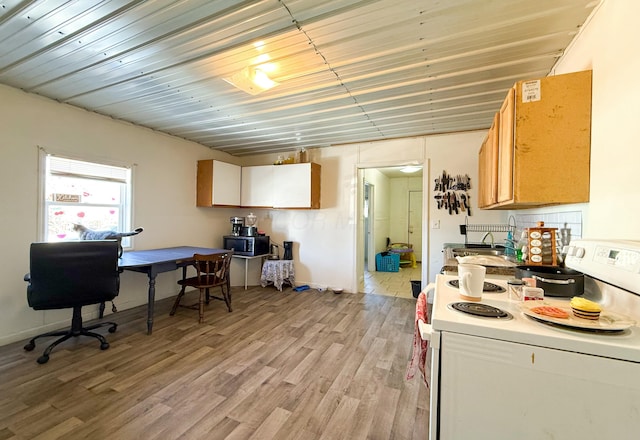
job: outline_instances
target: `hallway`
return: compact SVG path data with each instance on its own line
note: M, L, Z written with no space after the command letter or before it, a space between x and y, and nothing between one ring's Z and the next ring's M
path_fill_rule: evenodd
M421 280L421 265L419 262L415 268L409 267L401 267L399 272L381 272L375 271L373 272L365 271L364 276L364 293L397 297L404 298L413 298L412 290L410 280Z

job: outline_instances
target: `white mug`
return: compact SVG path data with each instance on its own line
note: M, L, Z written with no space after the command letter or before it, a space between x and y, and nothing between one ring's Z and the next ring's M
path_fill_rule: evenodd
M460 296L464 299L470 301L480 301L482 297L486 268L483 266L471 264L459 264L458 269Z

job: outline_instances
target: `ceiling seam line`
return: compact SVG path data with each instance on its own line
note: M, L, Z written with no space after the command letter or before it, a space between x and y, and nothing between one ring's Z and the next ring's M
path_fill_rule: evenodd
M290 16L294 25L307 39L309 43L313 48L316 54L320 56L328 68L330 72L332 72L340 85L361 111L363 115L372 125L380 135L384 136L384 134L376 125L351 91L342 80L338 72L334 69L325 56L309 35L302 27L289 8L284 2L283 0L278 1Z

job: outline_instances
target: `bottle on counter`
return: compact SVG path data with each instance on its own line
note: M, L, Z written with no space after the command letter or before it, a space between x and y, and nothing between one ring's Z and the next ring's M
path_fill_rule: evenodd
M508 256L515 256L516 254L516 243L513 239L513 235L511 231L507 231L507 237L505 241L505 255Z
M527 259L528 241L528 235L527 231L522 231L520 239L516 246L516 262L523 262Z

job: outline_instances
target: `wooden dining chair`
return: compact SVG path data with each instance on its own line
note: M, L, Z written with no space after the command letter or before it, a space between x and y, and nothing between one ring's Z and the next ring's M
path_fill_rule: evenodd
M227 252L208 255L198 254L194 254L192 264L196 271L196 276L190 277L186 277L186 269L183 273L183 278L177 283L182 286L170 313L173 317L179 305L180 306L199 310L199 323L202 323L204 319L204 305L209 303L211 298L219 300L225 301L229 312L232 311L229 273L233 251L227 251ZM190 305L181 305L180 303L188 286L199 290L199 299L198 303ZM210 289L220 286L222 297L212 296Z

